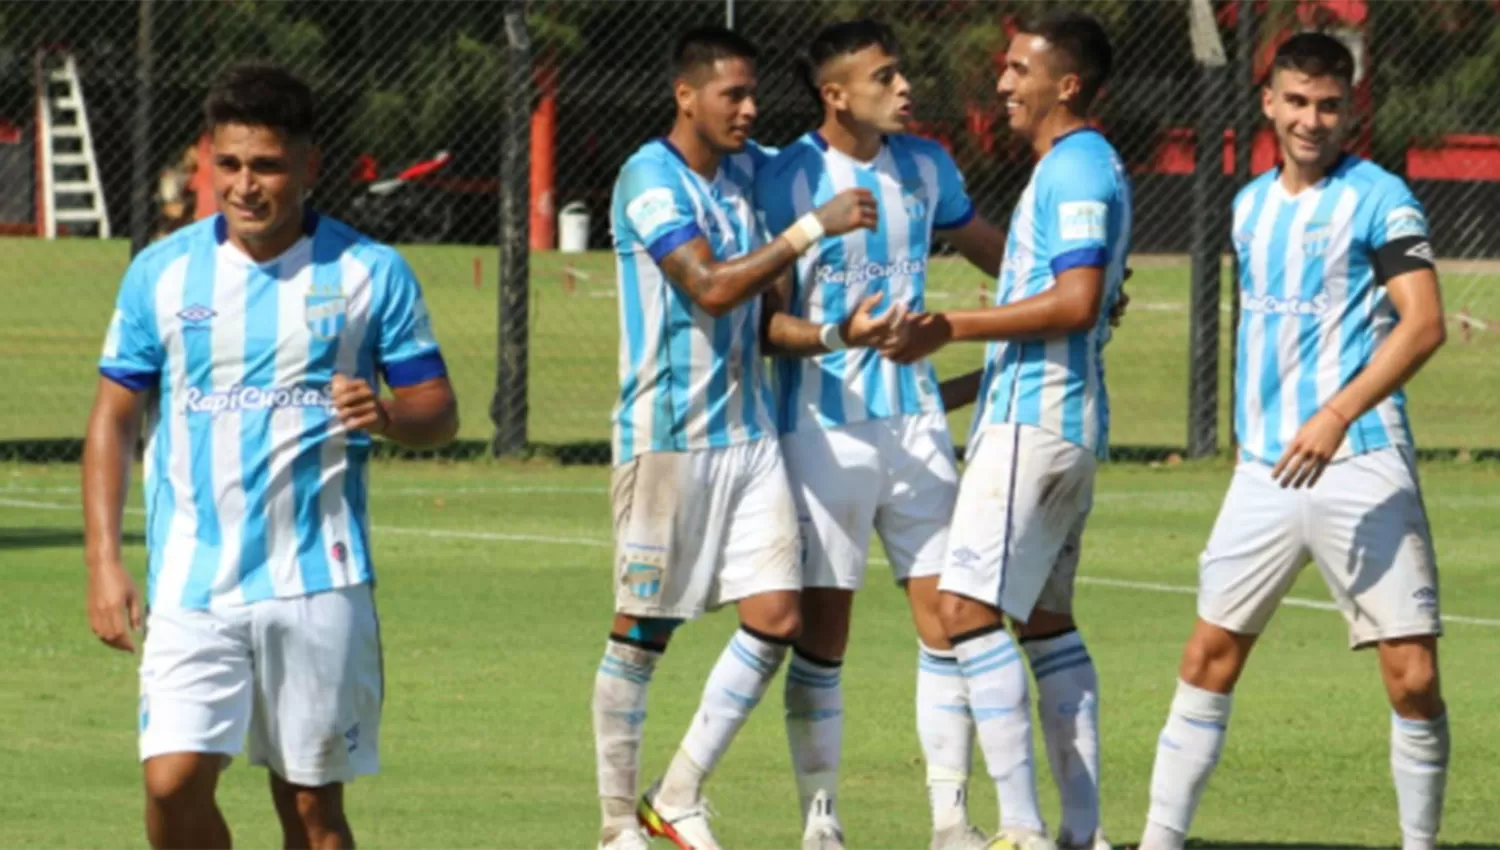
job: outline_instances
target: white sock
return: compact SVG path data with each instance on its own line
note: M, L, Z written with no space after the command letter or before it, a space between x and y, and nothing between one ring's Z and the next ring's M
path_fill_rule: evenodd
M920 643L916 692L916 713L918 732L927 768L927 780L934 832L967 823L966 788L971 762L974 725L969 705L967 688L954 651L934 649Z
M1061 819L1059 834L1067 844L1083 844L1094 835L1099 825L1099 778L1100 774L1097 673L1079 632L1075 630L1050 638L1022 641L1021 645L1027 654L1038 692L1039 713L1050 764L1061 796Z
M784 696L786 729L805 824L813 798L820 791L825 794L830 812L836 796L843 727L843 703L840 662L816 660L794 651L787 669Z
M1391 766L1396 789L1400 822L1403 835L1403 850L1431 850L1435 847L1443 808L1450 743L1446 713L1433 720L1405 719L1393 714L1391 730Z
M1153 771L1147 836L1157 835L1155 842L1142 841L1141 850L1176 850L1182 846L1203 791L1222 751L1232 707L1232 694L1220 694L1201 689L1179 680L1167 722L1159 737L1157 753Z
M610 639L607 643L596 677L592 703L596 751L597 773L602 817L601 840L605 844L621 831L636 826L635 816L639 751L646 712L646 696L650 679L661 653Z
M657 799L671 807L689 807L701 796L701 788L762 696L789 649L785 644L773 643L754 636L742 628L734 634L709 675L700 705L679 750L665 776Z
M1045 826L1040 813L1034 772L1033 749L1027 676L1015 643L1002 627L992 631L956 642L954 648L967 686L971 712L989 771L997 786L1001 828L1045 833Z

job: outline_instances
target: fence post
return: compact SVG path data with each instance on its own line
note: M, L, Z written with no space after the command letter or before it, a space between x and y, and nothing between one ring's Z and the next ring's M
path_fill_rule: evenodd
M1252 0L1238 0L1236 30L1236 80L1237 96L1229 101L1236 105L1235 126L1235 189L1246 185L1251 177L1253 141L1259 122L1259 101L1255 73L1255 59L1258 31ZM1237 251L1234 262L1234 274L1230 302L1230 379L1228 383L1228 405L1231 418L1229 441L1232 454L1238 454L1238 437L1233 424L1237 401L1235 375L1239 365L1239 332L1240 310L1239 285L1240 271Z
M1200 106L1196 128L1195 166L1192 189L1192 226L1187 454L1194 459L1217 453L1221 276L1220 247L1223 241L1219 223L1223 218L1217 187L1222 183L1224 122L1222 116L1226 59L1213 12L1206 0L1194 0L1189 4L1190 26L1194 52L1200 67L1199 84Z
M497 362L496 383L489 413L495 428L491 449L496 456L519 454L527 445L528 383L528 347L530 152L529 148L532 83L530 43L526 27L524 0L507 0L504 19L507 42L507 84L501 140L499 205L500 211Z
M136 255L150 243L153 222L152 207L153 194L151 132L151 116L153 108L154 66L153 23L154 0L140 0L138 8L138 23L135 56L135 105L132 130L132 165L130 211L131 255Z

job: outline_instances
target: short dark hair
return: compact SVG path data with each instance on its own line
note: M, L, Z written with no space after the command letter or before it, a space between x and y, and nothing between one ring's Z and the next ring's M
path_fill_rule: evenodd
M1313 77L1333 76L1352 88L1354 72L1354 58L1348 47L1337 38L1322 32L1302 32L1289 38L1278 47L1272 64L1273 72L1281 70L1295 70Z
M687 78L696 83L696 79L703 70L711 68L715 62L727 59L743 59L754 63L760 52L749 39L730 29L720 26L704 26L691 29L679 35L673 46L669 62L669 83L681 78Z
M1113 50L1107 33L1098 19L1089 13L1067 10L1050 12L1021 26L1021 32L1044 38L1064 63L1062 71L1079 75L1080 89L1074 105L1076 111L1082 113L1090 107L1112 71L1113 63Z
M872 46L880 46L888 55L900 56L900 46L893 30L885 24L869 18L836 23L826 26L816 34L807 48L798 58L798 74L805 87L811 94L815 102L822 105L818 76L822 68L835 58L858 52Z
M290 139L310 140L315 130L315 107L312 92L305 82L282 66L261 62L250 62L236 65L224 72L213 84L204 102L204 118L208 131L226 123L270 127Z

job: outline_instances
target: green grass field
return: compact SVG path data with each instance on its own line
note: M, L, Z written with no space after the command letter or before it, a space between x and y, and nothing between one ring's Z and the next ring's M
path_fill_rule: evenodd
M0 387L8 397L28 400L0 408L0 440L81 437L94 384L97 357L120 277L128 260L128 245L120 241L0 239L0 298ZM532 254L530 440L544 444L599 443L609 438L608 416L617 388L617 331L612 260L606 251L584 255ZM1128 286L1134 307L1107 350L1107 367L1112 393L1112 438L1117 445L1180 446L1186 442L1189 268L1180 260L1142 257ZM1486 274L1457 263L1443 273L1451 310L1465 307L1491 324L1465 344L1458 334L1411 386L1413 420L1419 442L1425 447L1494 448L1500 445L1500 372L1494 366L1500 347L1500 274ZM493 247L411 246L404 250L423 283L460 399L464 438L485 439L493 432L488 417L495 367L497 251ZM989 287L985 277L958 259L936 259L930 273L931 309L979 305ZM981 346L954 346L937 357L938 372L947 377L980 366ZM957 435L967 433L968 415L962 412L951 421ZM1227 312L1221 370L1229 370ZM1230 439L1226 419L1221 415L1221 442ZM474 262L481 263L479 287L474 286ZM1227 409L1229 385L1225 382L1222 409Z
M373 469L372 507L388 685L380 775L354 784L349 802L358 837L366 847L580 848L593 846L596 816L588 698L610 611L606 469L545 464L383 461ZM7 659L0 669L0 847L144 847L135 741L135 659L100 647L84 617L76 466L0 466L0 590L11 606L0 623ZM1398 838L1387 751L1388 715L1372 654L1347 652L1343 622L1331 611L1287 606L1273 623L1241 685L1225 756L1204 801L1194 834L1218 847L1392 847ZM1192 620L1196 556L1212 522L1230 467L1218 462L1174 465L1112 464L1101 470L1077 607L1103 682L1104 824L1116 840L1134 840L1144 819L1154 743L1171 697L1179 648ZM1500 739L1495 659L1500 653L1500 573L1494 569L1500 465L1431 463L1421 469L1442 568L1442 603L1450 622L1441 657L1454 743L1444 835L1446 846L1500 847ZM915 643L903 597L878 577L860 597L846 675L848 728L841 804L852 848L909 848L927 846L923 771L912 716ZM798 841L795 795L781 723L778 683L710 783L723 842L747 850L784 850ZM696 704L703 679L734 624L723 613L683 628L654 680L644 757L647 780L663 769ZM239 762L223 778L221 797L240 846L279 846L262 772ZM981 824L994 827L993 787L982 777L974 782L972 808ZM143 565L139 494L131 494L129 564ZM1291 594L1298 600L1327 600L1314 570ZM1045 811L1055 824L1057 802L1042 768Z

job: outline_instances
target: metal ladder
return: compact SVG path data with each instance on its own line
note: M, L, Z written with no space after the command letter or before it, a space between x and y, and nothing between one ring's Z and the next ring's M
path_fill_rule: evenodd
M48 239L56 239L60 223L66 225L69 232L92 229L99 239L110 239L109 219L99 175L98 162L86 111L75 58L71 53L41 50L36 55L38 118L38 148L41 160L40 169L43 235Z

